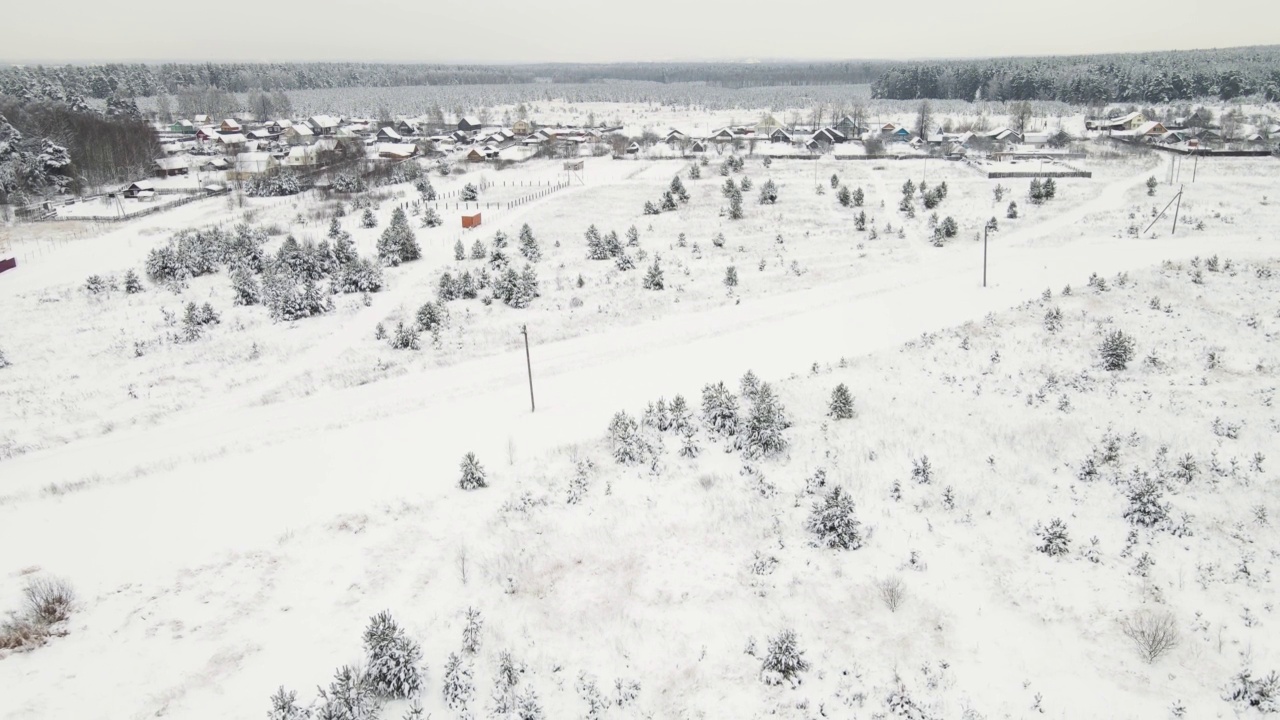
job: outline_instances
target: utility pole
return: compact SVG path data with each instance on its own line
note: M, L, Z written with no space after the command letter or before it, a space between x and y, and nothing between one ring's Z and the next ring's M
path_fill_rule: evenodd
M1180 206L1180 200L1183 193L1183 189L1180 185L1180 190L1176 197L1177 202L1175 206L1175 213L1173 219L1173 225L1171 231L1171 235L1176 234L1176 227Z
M1193 165L1193 171L1192 182L1195 183L1196 172L1198 168L1198 161L1199 153L1196 153L1194 158Z
M536 407L534 397L533 385L527 328L527 325L522 325L521 331L525 341L526 357L528 373L530 393L531 412L536 412Z
M991 228L991 223L989 222L984 226L983 237L983 288L987 287L987 267L988 245L987 240L989 232Z

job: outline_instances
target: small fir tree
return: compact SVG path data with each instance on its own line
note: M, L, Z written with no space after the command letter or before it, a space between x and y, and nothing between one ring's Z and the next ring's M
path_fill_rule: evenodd
M1069 551L1070 541L1065 523L1060 519L1054 518L1047 527L1038 528L1037 533L1040 539L1037 550L1052 557L1066 555Z
M1017 206L1016 201L1011 201L1007 208L1006 217L1009 219L1014 219L1018 218L1018 210Z
M725 276L723 282L726 287L732 289L738 285L738 274L735 266L730 265L726 269Z
M1120 330L1115 330L1107 335L1100 347L1099 351L1104 369L1111 371L1118 371L1126 369L1128 364L1133 358L1135 350L1135 344L1132 338Z
M137 273L133 269L129 269L126 273L124 279L124 289L126 294L138 294L143 292L144 288Z
M732 437L737 432L738 424L738 398L729 391L722 381L714 385L710 384L704 386L702 393L702 411L703 421L711 432Z
M361 225L365 228L375 228L378 223L376 217L371 208L366 208L362 214Z
M853 550L859 549L863 543L861 524L857 521L853 500L838 484L815 504L807 521L806 528L817 536L816 542L819 546L832 549Z
M456 261L464 261L466 258L466 250L460 238L455 242L454 249L454 256Z
M762 670L762 678L765 683L771 685L779 685L785 681L795 685L799 684L799 675L809 669L809 663L805 660L803 651L799 649L795 631L788 629L782 631L775 637L769 639L769 645L763 661Z
M483 260L488 256L488 252L481 240L477 239L473 244L470 253L470 260Z
M659 255L655 253L653 262L646 273L643 282L643 288L647 290L664 290L664 276L661 268Z
M833 391L829 407L828 415L836 420L851 419L854 415L853 398L848 388L844 383L839 383Z
M465 490L472 490L487 487L486 473L473 452L468 452L460 463L461 474L459 487Z
M761 187L759 198L759 203L763 205L771 205L776 203L778 198L778 189L774 182L769 178Z
M443 694L446 704L451 710L461 713L466 710L474 694L474 687L471 667L465 663L456 653L451 653L445 665L443 684Z
M461 201L466 202L474 202L478 200L479 191L475 184L467 183L462 190L460 196Z

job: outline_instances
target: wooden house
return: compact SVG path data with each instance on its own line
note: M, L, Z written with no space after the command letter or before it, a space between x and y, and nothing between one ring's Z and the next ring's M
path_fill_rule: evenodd
M326 115L319 115L310 117L306 121L307 125L311 128L314 134L319 136L336 134L341 122L339 118Z
M714 132L712 134L709 139L715 142L731 142L735 139L735 135L732 129L725 127L727 128L721 128Z
M844 143L847 139L845 135L838 130L829 127L821 130L814 134L813 139L820 143L833 144Z
M700 140L694 140L689 147L689 151L693 153L702 153L706 152L706 145L704 141Z
M1155 121L1141 123L1138 127L1132 129L1139 135L1146 137L1154 137L1162 135L1169 131L1162 123Z
M481 148L473 148L467 153L466 157L467 161L473 163L477 163L484 162L486 158L485 154Z
M459 131L466 132L472 132L480 130L482 126L478 118L471 116L465 116L460 118L457 127Z
M169 177L189 174L189 166L186 159L181 157L166 157L155 160L157 176L162 177Z
M640 145L636 142L632 141L626 148L625 152L628 154L636 154L640 152Z
M385 159L405 159L413 157L417 154L418 150L417 146L411 143L378 143L376 147L377 157Z
M137 181L127 185L120 191L124 198L136 199L153 196L155 193L155 187L153 183L149 181Z
M181 120L171 124L167 127L168 132L182 134L196 134L197 129L191 121L187 120Z
M1116 118L1100 121L1097 124L1098 129L1102 130L1117 131L1128 131L1135 130L1146 122L1145 117L1139 112L1135 111Z
M247 138L242 134L237 133L233 134L226 134L217 136L217 143L225 152L232 153L239 152L247 142Z
M785 143L789 144L793 142L794 138L787 130L779 127L770 132L768 136L771 143Z
M236 119L224 119L217 130L221 134L237 134L242 133L242 126Z
M209 115L205 114L195 114L192 119L192 123L197 126L206 125L211 123L211 119Z
M313 143L316 138L315 132L308 124L294 124L284 131L284 139L291 144L299 145Z
M774 130L780 129L783 126L771 114L765 113L756 124L753 129L755 134L762 137L770 136Z
M532 130L532 124L526 119L518 119L513 124L511 130L514 135L523 137L531 134Z
M382 127L377 130L375 137L375 141L381 143L403 143L404 138L397 130L392 127Z
M845 115L833 127L842 133L847 138L851 139L862 136L866 132L866 128L858 125L851 116Z
M231 165L229 161L223 157L215 157L204 160L199 166L200 171L218 171L227 170Z
M395 126L395 130L403 137L416 136L420 134L421 130L417 124L408 120L400 120Z

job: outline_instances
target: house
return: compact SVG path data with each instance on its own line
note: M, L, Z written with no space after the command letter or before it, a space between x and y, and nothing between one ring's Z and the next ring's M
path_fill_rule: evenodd
M277 161L267 152L247 152L237 154L235 160L235 172L240 175L252 175L265 173L277 166Z
M771 143L785 143L789 144L793 142L794 138L788 131L780 127L770 132L768 136Z
M169 125L167 129L170 133L188 134L195 134L197 130L194 124L188 120L180 120Z
M473 163L477 163L484 162L486 158L482 148L473 148L467 153L466 157L467 161Z
M482 127L480 122L475 116L463 116L458 123L458 130L462 132L471 132L478 131Z
M735 139L735 135L732 129L725 127L714 132L709 138L709 140L717 142L731 142Z
M202 141L212 141L219 137L219 134L217 126L206 125L208 126L201 126L196 133L197 140Z
M822 148L822 144L815 137L812 137L805 142L804 148L812 152L821 152Z
M888 140L896 142L908 142L913 138L911 131L904 127L899 127L888 133Z
M325 115L318 115L307 118L306 122L315 135L332 135L336 133L341 121L336 117Z
M395 125L395 129L402 137L415 136L420 134L420 129L417 124L408 120L401 120Z
M315 141L316 137L314 132L310 126L305 124L294 124L285 130L284 135L285 140L291 144L309 144Z
M377 132L375 136L375 140L380 143L403 143L404 137L395 129L391 127L382 127Z
M275 136L283 135L284 130L289 126L278 121L270 121L265 123L262 129L266 130L270 135Z
M155 163L158 177L168 177L182 175L187 175L189 172L189 166L186 159L182 157L168 157L155 160Z
M1139 112L1134 111L1119 117L1111 119L1099 121L1097 125L1098 130L1117 131L1126 131L1135 130L1146 122L1144 116Z
M417 146L411 143L380 143L376 145L377 157L388 159L407 159L415 156L418 151Z
M770 136L774 130L780 129L783 126L772 115L765 113L760 119L754 127L754 133L761 137Z
M845 135L839 131L833 128L824 128L813 135L813 139L820 143L833 144L843 143L848 139Z
M271 131L265 128L261 128L250 131L246 134L248 139L259 141L268 141L276 137L271 132Z
M1171 145L1181 143L1185 141L1184 133L1180 131L1170 131L1154 138L1154 142L1163 145Z
M283 160L283 164L289 167L297 167L314 165L317 161L316 156L316 150L314 146L304 145L291 147Z
M532 133L532 124L526 119L518 119L513 124L511 129L514 135L523 137Z
M1142 123L1137 127L1132 129L1138 136L1149 137L1156 137L1167 133L1168 131L1163 124L1159 122L1152 121Z
M1048 132L1028 132L1023 135L1022 143L1039 148L1049 144L1052 134Z
M879 128L879 132L882 134L889 134L894 132L898 128L892 123L886 123Z
M242 127L238 121L234 119L224 119L218 129L219 134L240 134L242 131Z
M1004 127L1000 127L995 129L984 132L981 136L992 142L1002 142L1008 144L1017 144L1021 142L1022 138L1016 132Z
M238 151L247 143L247 138L242 134L234 134L218 135L217 142L219 146L229 153Z
M866 132L866 128L858 125L851 116L847 115L843 117L834 125L835 129L839 131L848 138L859 137Z
M210 116L206 114L198 114L193 116L192 120L192 124L197 126L210 124L211 120Z
M638 143L633 141L626 148L626 154L637 154L641 149Z
M200 171L220 171L228 169L232 164L224 157L215 157L206 160L201 163L199 167Z
M137 181L125 186L121 191L124 198L141 198L154 196L155 192L155 188L153 183L149 181Z
M706 144L701 140L694 140L690 146L689 151L693 153L702 153L706 152Z
M688 135L678 130L673 128L666 135L663 140L663 142L669 145L674 145L679 143L688 139Z

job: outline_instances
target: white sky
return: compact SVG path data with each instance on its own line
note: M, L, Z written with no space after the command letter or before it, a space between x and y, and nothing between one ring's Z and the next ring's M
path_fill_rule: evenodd
M100 0L60 0L54 5L6 0L0 32L0 62L142 61L357 61L479 63L518 62L581 62L742 59L848 59L1063 54L1241 46L1280 43L1280 0L1165 0L1155 3L1090 0L1055 2L958 2L954 0L785 2L750 0L653 0L622 4L607 0L386 0L231 3L190 2L104 5Z

